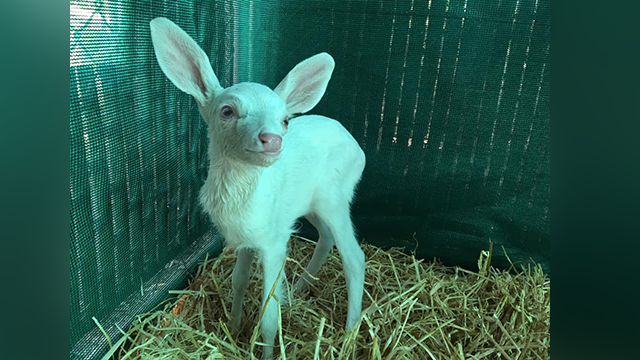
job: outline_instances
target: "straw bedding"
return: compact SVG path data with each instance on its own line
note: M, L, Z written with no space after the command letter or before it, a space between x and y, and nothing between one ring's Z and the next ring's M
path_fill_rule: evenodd
M271 301L285 301L290 304L281 310L281 328L274 353L284 359L550 359L550 279L537 265L514 271L500 271L490 267L491 250L482 252L478 262L479 270L475 272L420 260L395 249L385 251L369 245L362 245L367 261L363 313L358 330L347 334L344 329L347 310L346 285L339 256L334 248L317 276L318 280L302 294L293 294L289 285L294 283L313 253L313 244L304 239L292 240L285 270L287 282L286 299L271 298ZM231 334L226 326L232 298L231 275L236 255L224 254L214 259L207 259L199 268L187 290L171 292L179 298L164 305L164 309L141 315L123 339L124 343L112 349L115 359L259 359L262 351L259 327L262 283L255 264L244 305L243 327L238 334Z

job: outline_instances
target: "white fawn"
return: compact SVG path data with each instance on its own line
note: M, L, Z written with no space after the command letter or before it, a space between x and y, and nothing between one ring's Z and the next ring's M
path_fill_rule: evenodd
M335 65L332 57L325 53L317 54L297 64L274 90L260 84L247 82L223 88L216 77L206 54L187 33L166 18L155 18L150 24L153 46L160 66L166 76L181 90L193 96L208 127L210 165L207 179L200 193L200 202L224 238L227 246L236 248L237 260L232 274L233 294L230 328L237 331L241 326L242 303L246 291L255 251L263 270L263 303L266 307L261 326L264 347L263 358L273 358L273 346L278 329L277 318L279 303L272 298L267 304L269 294L275 282L275 294L281 300L283 275L278 276L285 261L288 243L297 219L304 216L319 232L319 239L306 271L314 277L335 243L344 266L348 295L348 312L346 328L353 329L361 314L365 267L364 255L355 237L350 214L350 203L365 166L365 155L355 139L338 121L317 115L298 116L289 120L292 114L305 113L317 105L325 91ZM298 292L312 280L305 272L294 286Z

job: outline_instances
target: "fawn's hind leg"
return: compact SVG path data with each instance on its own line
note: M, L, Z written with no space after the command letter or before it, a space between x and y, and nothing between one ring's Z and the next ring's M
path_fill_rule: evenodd
M341 257L344 269L347 286L348 298L348 311L346 327L350 329L355 326L361 315L362 299L364 288L365 262L364 253L356 240L353 226L350 215L350 205L348 201L338 199L338 201L330 202L326 202L322 205L317 214L321 221L325 223L329 231L335 240L335 244Z
M329 229L323 221L314 214L306 215L307 220L318 230L319 235L319 239L315 246L314 253L305 271L295 284L295 290L299 292L305 289L306 286L312 282L311 276L315 276L325 261L330 251L334 245L334 239Z

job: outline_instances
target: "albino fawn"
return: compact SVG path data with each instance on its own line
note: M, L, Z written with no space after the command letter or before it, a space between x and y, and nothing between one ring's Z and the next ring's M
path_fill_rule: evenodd
M364 255L356 240L350 216L350 204L365 165L365 156L357 142L339 122L322 116L310 115L289 119L292 114L308 112L319 102L325 91L334 68L333 58L324 52L300 62L274 90L258 83L240 83L225 89L219 84L205 52L179 27L166 18L156 18L150 23L153 46L161 69L177 87L195 98L202 116L208 125L210 167L207 180L201 190L200 201L229 246L236 248L238 259L232 274L233 296L230 327L235 330L240 329L243 298L247 288L255 250L263 269L263 306L285 261L288 243L297 218L304 217L317 228L320 236L307 271L315 276L335 243L343 262L348 292L348 308L347 329L353 328L360 317L365 267ZM262 321L262 336L265 344L264 358L271 358L277 329L278 302L272 299L268 302ZM304 273L295 286L299 292L312 279ZM284 274L280 276L274 293L281 299Z

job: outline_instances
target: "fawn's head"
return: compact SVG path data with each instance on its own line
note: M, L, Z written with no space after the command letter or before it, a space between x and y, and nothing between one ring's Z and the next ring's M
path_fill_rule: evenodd
M283 137L287 133L289 117L293 114L307 112L317 105L325 91L335 65L333 58L326 53L321 53L304 60L294 67L274 90L260 84L248 82L236 84L227 88L222 87L213 71L206 53L181 29L167 18L155 18L150 24L152 41L157 59L163 72L178 88L194 97L198 104L202 115L210 128L211 146L219 146L220 154L235 160L259 166L268 166L274 163L283 149Z

